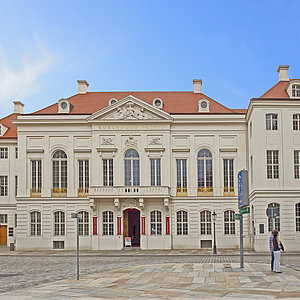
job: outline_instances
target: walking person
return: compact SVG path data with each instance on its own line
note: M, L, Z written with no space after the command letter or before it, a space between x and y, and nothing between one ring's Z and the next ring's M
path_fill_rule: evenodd
M281 244L278 235L279 235L277 231L275 231L273 237L273 246L274 260L273 271L277 273L283 273L280 270L280 252Z
M271 269L273 272L274 259L273 244L273 240L274 234L276 230L272 230L271 234L269 238L269 247L271 254Z

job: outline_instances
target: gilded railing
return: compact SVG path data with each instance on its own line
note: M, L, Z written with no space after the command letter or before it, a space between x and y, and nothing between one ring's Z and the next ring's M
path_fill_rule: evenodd
M78 197L87 197L89 193L89 188L78 188Z
M63 197L67 196L67 188L52 188L51 191L51 196L54 197Z
M230 196L235 195L235 192L234 187L224 187L223 192L225 196Z
M31 188L30 191L30 196L33 197L41 197L41 188Z
M211 195L213 194L213 187L199 187L198 186L197 191L198 196Z
M176 196L187 196L187 188L176 188Z

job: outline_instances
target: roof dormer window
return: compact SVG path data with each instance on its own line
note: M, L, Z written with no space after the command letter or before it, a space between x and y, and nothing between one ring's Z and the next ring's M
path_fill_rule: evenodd
M112 105L116 103L117 101L117 99L113 98L109 100L109 105Z
M70 113L70 109L71 105L70 107L70 102L67 100L63 98L58 101L58 113Z
M157 98L153 100L153 105L158 108L163 108L163 103L161 99L159 98Z
M295 98L300 98L300 84L293 84L292 87L292 97Z
M198 112L209 112L209 101L206 99L200 99L198 102Z

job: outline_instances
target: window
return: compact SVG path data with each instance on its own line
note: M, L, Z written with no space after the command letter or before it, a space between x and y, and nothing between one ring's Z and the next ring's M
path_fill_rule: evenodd
M0 214L0 223L5 224L7 223L7 214Z
M251 185L253 182L253 156L251 156L250 159L250 163L251 177Z
M65 234L65 213L61 211L58 211L54 213L54 235L57 236L64 236Z
M203 149L198 152L197 163L198 161L198 193L205 192L213 192L212 165L212 155L210 151L206 149Z
M210 235L211 233L211 212L209 211L201 211L200 214L200 229L201 235Z
M250 129L250 138L252 138L252 120L250 123L250 127L249 125Z
M15 176L15 196L17 196L18 188L18 176Z
M300 114L294 114L293 117L293 130L300 130Z
M78 171L79 177L79 183L78 196L87 196L89 187L89 160L80 160L78 161L79 173Z
M295 150L294 153L294 178L296 179L300 179L299 167L300 163L300 152L299 150Z
M55 193L66 193L67 191L67 157L66 153L60 150L58 150L53 154L53 158L52 162L53 166L53 188Z
M278 208L279 213L277 217L275 218L273 218L273 229L272 226L272 218L268 218L268 231L270 232L274 229L278 231L279 233L280 229L280 205L276 203L272 203L267 206L269 207L273 207Z
M277 150L267 150L267 178L270 179L278 179L279 177L279 151Z
M15 158L18 159L18 147L15 147Z
M103 159L103 185L106 186L113 186L113 159Z
M8 194L8 177L6 176L0 176L0 196L7 196Z
M295 205L295 209L296 223L296 231L300 231L300 203L298 203Z
M30 213L30 235L33 236L41 236L41 213L37 211L34 211Z
M151 225L151 235L162 235L162 215L160 211L153 211L150 213Z
M186 211L178 211L176 215L177 215L177 235L188 235L188 216Z
M224 170L224 193L234 193L234 160L232 159L225 159L223 160Z
M114 235L114 225L113 212L111 211L104 211L103 214L103 235Z
M161 186L161 159L150 159L151 177L151 186Z
M109 100L109 105L112 105L116 103L117 101L117 99L113 98Z
M14 235L14 231L13 227L9 227L8 230L8 235L9 237L13 237Z
M176 160L177 170L177 195L186 195L187 193L187 160L185 159L178 159Z
M17 214L15 214L15 228L17 228Z
M31 160L31 196L41 195L39 194L41 194L42 180L42 179L41 160Z
M0 159L7 159L8 157L8 148L6 147L2 148L0 148Z
M235 212L231 210L228 210L224 212L224 234L227 235L234 235L235 233Z
M300 98L300 85L298 85L294 84L296 85L292 85L292 97Z
M53 241L53 249L64 249L64 241Z
M79 235L82 236L88 236L89 234L89 213L84 211L82 211L78 213L81 217L80 216L78 220L79 222Z
M267 114L266 117L266 130L278 130L278 115L276 114Z
M153 105L158 108L163 108L163 103L161 99L157 98L153 100Z
M140 184L139 156L139 155L137 151L133 149L130 149L125 152L124 162L125 160L125 186L139 186Z

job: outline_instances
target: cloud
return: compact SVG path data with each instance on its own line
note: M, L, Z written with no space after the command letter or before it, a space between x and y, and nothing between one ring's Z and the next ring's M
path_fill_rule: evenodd
M56 61L55 55L51 53L39 43L36 47L36 49L30 51L30 55L23 55L19 60L19 63L15 63L18 59L9 59L4 50L0 48L0 105L6 106L11 103L12 100L21 100L24 98L38 93L41 88L40 80L41 76L47 72L52 68Z

